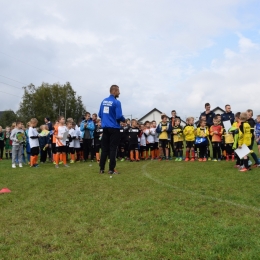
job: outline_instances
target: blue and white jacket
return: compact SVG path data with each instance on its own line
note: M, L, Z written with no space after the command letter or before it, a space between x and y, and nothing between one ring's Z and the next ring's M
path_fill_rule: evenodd
M85 130L87 129L89 130L91 139L95 138L94 137L95 124L94 123L92 119L91 118L88 120L83 120L80 125L81 136L82 140L84 138ZM87 123L87 127L85 129L84 124Z
M104 99L101 104L99 114L98 114L101 119L102 124L102 128L116 128L120 129L120 122L124 122L125 120L124 115L123 117L121 106L121 102L118 100L112 95L108 96L110 97Z

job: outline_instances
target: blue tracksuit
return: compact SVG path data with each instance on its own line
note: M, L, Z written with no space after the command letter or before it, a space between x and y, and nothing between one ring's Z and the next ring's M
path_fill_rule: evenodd
M113 95L110 95L109 97L103 100L100 106L99 116L101 119L102 124L102 128L116 128L120 129L120 122L125 121L125 119L122 114L121 103L121 102L116 99Z

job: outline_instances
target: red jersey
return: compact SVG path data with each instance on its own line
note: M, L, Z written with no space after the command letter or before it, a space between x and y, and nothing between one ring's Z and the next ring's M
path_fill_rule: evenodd
M212 125L210 128L210 134L212 137L212 142L221 142L221 140L223 132L223 127L220 125ZM217 132L217 134L215 133L213 132Z

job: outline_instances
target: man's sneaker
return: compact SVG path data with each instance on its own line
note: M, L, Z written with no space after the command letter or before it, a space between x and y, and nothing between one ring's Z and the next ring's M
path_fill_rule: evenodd
M192 157L190 161L193 162L196 160L193 158Z
M186 158L185 161L189 161L189 158Z
M179 160L177 161L182 161L182 157L181 157L177 159Z
M111 175L114 174L119 174L119 171L118 173L115 169L114 171L110 171L107 173Z
M16 168L16 165L14 164L12 164L12 168Z
M217 162L217 158L216 160L214 157L212 161Z
M99 174L100 172L100 174L104 174L104 170L100 170Z
M55 164L55 168L59 168L59 165Z
M22 168L23 167L22 163L19 163L19 167Z
M250 167L255 168L259 167L258 166L258 164L254 164Z
M67 164L64 164L64 167L71 167Z
M119 161L124 162L126 160L123 158Z
M206 162L207 160L207 158L203 158L203 162ZM210 158L210 160L211 160L211 159Z

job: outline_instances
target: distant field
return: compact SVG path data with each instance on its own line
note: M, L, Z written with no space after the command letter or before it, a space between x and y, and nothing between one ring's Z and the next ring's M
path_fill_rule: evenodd
M260 259L260 169L255 169L244 174L233 168L233 162L189 162L159 161L125 162L118 162L117 169L121 174L111 177L107 174L99 175L97 163L83 163L75 164L68 168L55 169L53 165L49 163L36 168L25 167L21 169L12 169L10 161L2 160L0 164L0 188L7 187L13 191L9 194L0 195L1 214L0 219L0 259L192 259Z

